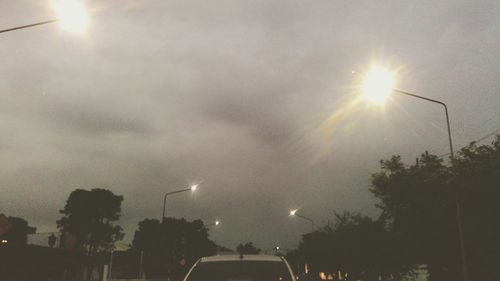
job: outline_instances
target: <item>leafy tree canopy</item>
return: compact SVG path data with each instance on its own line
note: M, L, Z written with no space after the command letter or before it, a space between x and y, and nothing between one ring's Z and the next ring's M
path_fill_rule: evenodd
M176 275L181 276L195 261L204 256L212 255L216 253L217 245L209 239L208 230L201 220L187 221L185 219L165 218L163 222L153 219L146 219L140 222L133 239L132 246L134 250L143 252L145 258L144 263L147 276L163 278L167 276Z
M382 219L377 220L355 213L346 212L336 215L336 221L333 227L326 227L304 235L299 246L298 254L307 260L311 272L327 272L334 273L341 272L348 273L353 280L378 280L379 276L399 280L406 273L411 271L411 267L407 267L404 262L404 251L400 247L400 238L385 228L385 223Z
M1 236L0 235L0 240L7 240L9 245L25 245L27 242L27 234L33 234L36 232L36 228L28 225L27 221L21 218L15 217L7 217L8 221L11 223L12 227L8 232Z
M243 254L258 254L262 251L260 249L254 246L252 242L248 242L246 243L240 243L237 247L236 249L238 253Z
M123 200L123 196L119 196L108 190L104 189L95 189L89 190L77 189L72 192L69 197L64 208L60 212L63 216L57 223L58 227L65 233L70 233L76 235L78 246L87 248L91 252L110 248L114 242L123 238L123 233L122 228L114 223L119 219L121 210L121 204Z
M478 146L475 142L459 151L452 165L444 165L442 158L425 152L413 165L405 165L399 156L393 156L390 160L381 160L381 171L372 175L372 192L380 201L378 206L388 220L388 228L406 239L405 248L410 255L413 263L424 263L428 265L432 280L457 280L461 278L460 248L458 230L457 201L461 208L461 214L469 275L482 280L494 280L496 267L495 262L500 254L500 204L500 135L489 145Z

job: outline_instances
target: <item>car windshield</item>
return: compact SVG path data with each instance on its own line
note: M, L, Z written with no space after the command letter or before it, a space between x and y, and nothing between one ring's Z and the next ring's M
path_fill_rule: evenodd
M265 261L223 261L219 262L202 262L197 265L189 275L186 281L291 281L290 274L286 266L283 262Z

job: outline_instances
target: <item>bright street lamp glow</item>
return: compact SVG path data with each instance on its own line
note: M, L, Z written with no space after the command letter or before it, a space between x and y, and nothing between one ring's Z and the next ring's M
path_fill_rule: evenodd
M196 184L194 185L193 185L190 187L191 191L196 191L196 190L198 187L198 185Z
M291 210L290 212L290 216L295 216L295 215L298 210L296 208L295 210Z
M85 30L88 25L88 14L86 9L84 5L81 1L75 0L52 0L52 6L55 12L60 25L63 29L72 32L77 33L81 33Z
M216 222L215 220L215 224L217 227L220 223L220 221L218 219Z
M392 72L382 67L378 66L373 66L366 74L364 78L363 82L361 86L362 93L365 99L369 100L378 104L382 104L393 89L395 82L395 76L394 72Z

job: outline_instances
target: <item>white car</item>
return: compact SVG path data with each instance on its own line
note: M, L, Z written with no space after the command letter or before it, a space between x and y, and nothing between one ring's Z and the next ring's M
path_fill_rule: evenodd
M220 255L218 256L204 257L196 262L185 277L184 281L294 281L296 280L290 267L286 260L282 257L269 255Z

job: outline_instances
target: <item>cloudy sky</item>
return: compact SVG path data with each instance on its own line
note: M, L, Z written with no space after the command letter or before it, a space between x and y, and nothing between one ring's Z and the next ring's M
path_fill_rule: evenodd
M120 224L127 230L126 241L130 241L138 222L144 218L157 218L161 216L163 194L197 182L201 184L196 194L178 194L168 199L167 215L189 219L222 220L220 227L211 231L211 237L220 244L233 248L238 242L252 241L262 248L296 246L302 234L311 228L306 221L288 217L290 208L300 208L299 212L321 224L333 219L333 211L352 210L375 216L374 200L368 190L370 174L378 170L378 160L399 153L410 164L424 150L440 155L448 152L444 114L440 106L407 97L393 96L382 108L359 100L358 84L361 74L375 61L399 70L397 87L446 102L449 106L455 148L500 129L500 1L400 1L280 1L258 0L246 1L126 0L86 1L91 11L91 24L84 34L70 34L53 24L0 35L0 213L25 218L41 232L55 230L58 214L70 192L76 188L107 188L125 197ZM54 18L48 1L30 0L0 0L0 29Z

